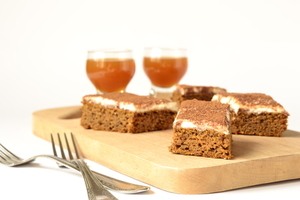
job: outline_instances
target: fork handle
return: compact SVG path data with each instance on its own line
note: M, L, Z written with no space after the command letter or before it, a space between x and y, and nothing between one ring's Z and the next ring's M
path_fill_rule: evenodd
M139 185L127 182L117 179L101 174L92 170L91 170L94 175L98 180L105 188L124 193L137 193L144 192L150 190L150 187L141 185Z
M94 171L92 171L92 172L96 178L100 181L105 188L124 193L136 193L145 192L151 189L149 188L151 187L140 185L139 185L127 182L104 175ZM68 167L78 170L78 167L73 163L55 156L49 155L39 155L32 157L19 164L25 164L34 160L39 157L48 158L52 159Z
M100 184L99 185L97 181L95 181L94 176L83 160L74 160L73 162L76 164L83 176L86 186L89 199L90 200L104 199L107 200L117 200L117 198L116 198Z

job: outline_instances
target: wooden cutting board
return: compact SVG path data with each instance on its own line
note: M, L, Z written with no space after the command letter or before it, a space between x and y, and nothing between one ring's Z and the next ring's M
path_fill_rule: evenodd
M223 191L255 185L300 178L300 133L289 130L285 132L283 137L266 137L233 135L233 149L234 159L230 160L215 159L191 156L186 156L173 154L168 151L168 147L172 141L172 130L150 132L138 134L133 134L88 130L80 127L80 106L71 107L57 108L38 111L33 114L33 133L37 136L50 141L50 133L73 133L75 137L82 155L86 158L95 161L112 169L151 185L170 192L186 194L192 194L209 193Z

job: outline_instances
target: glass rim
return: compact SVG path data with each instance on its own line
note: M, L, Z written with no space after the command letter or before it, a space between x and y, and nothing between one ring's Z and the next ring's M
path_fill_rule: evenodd
M118 52L122 53L127 52L132 52L132 50L127 48L106 48L102 49L97 49L89 50L86 52L91 53L103 52L110 53L120 53Z
M187 51L187 48L181 47L157 47L153 46L155 47L145 47L144 50L152 50L156 49L158 50L173 51Z
M88 58L93 59L110 58L132 58L132 52L134 52L130 49L122 48L104 48L106 49L102 49L88 50L87 52Z
M178 57L187 57L187 48L179 47L145 47L144 50L144 56L157 57L165 56Z

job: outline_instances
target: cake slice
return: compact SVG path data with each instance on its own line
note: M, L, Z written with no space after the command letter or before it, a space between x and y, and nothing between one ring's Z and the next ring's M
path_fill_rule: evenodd
M226 92L226 89L218 87L208 86L199 86L187 85L181 84L183 85L177 85L176 89L173 93L172 96L172 100L177 102L180 104L182 101L187 100L196 99L201 100L210 101L214 95L219 93Z
M81 124L84 128L89 129L111 131L127 133L137 133L160 130L168 129L172 128L172 124L176 115L178 108L177 104L169 100L146 96L141 96L128 93L108 93L100 95L87 95L83 97L82 104L82 111Z
M231 114L231 132L235 134L251 135L266 136L282 136L282 133L287 129L288 115L289 115L285 109L270 96L265 94L259 93L223 93L221 94L217 94L213 97L213 101L217 101L226 104L230 104Z
M204 157L228 159L232 158L232 137L230 131L229 106L218 102L204 101L195 100L195 99L193 100L187 100L182 102L180 108L173 124L173 141L169 149L173 153L187 155L202 156Z

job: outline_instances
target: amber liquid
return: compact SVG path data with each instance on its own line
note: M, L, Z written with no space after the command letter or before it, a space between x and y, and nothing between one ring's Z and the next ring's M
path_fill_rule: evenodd
M93 84L101 93L114 92L123 92L132 78L135 72L135 63L133 59L97 59L99 60L88 59L86 65L86 71L89 78Z
M187 71L188 61L186 57L160 57L158 58L144 57L143 64L144 62L144 70L147 75L151 81L153 85L160 87L166 88L171 87L177 83L179 82L186 72Z

